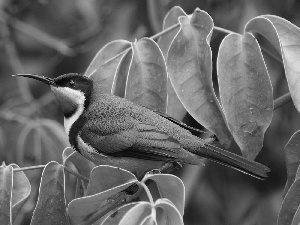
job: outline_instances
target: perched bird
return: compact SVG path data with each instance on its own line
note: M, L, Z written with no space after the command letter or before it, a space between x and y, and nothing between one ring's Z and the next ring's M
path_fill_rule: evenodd
M17 76L29 77L43 82L50 85L61 107L64 114L64 126L72 147L86 158L97 163L113 165L129 170L135 173L141 173L161 168L165 163L172 162L176 162L182 164L192 164L201 165L203 157L215 162L228 166L258 178L265 179L270 169L263 165L209 144L208 142L192 134L189 127L180 122L173 119L162 113L157 113L147 108L138 105L123 98L108 94L96 93L93 88L93 81L87 77L74 73L62 75L54 79L30 74L20 74Z

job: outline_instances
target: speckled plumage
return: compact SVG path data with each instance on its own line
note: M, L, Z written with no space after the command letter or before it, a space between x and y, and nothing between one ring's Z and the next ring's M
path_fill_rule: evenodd
M141 173L154 169L159 169L163 163L170 161L191 164L202 164L202 157L206 158L221 164L231 167L259 178L265 178L269 169L263 165L247 159L211 145L204 140L199 138L191 133L188 128L183 125L179 126L175 119L171 119L164 115L156 113L144 107L142 107L124 99L108 94L96 93L93 88L93 82L89 78L81 76L77 74L67 74L54 79L39 77L35 75L24 75L22 76L34 78L49 84L56 95L59 103L62 107L65 117L66 130L72 147L87 158L95 162L118 166L136 173ZM73 90L77 91L76 95L73 95ZM73 107L75 103L78 107Z

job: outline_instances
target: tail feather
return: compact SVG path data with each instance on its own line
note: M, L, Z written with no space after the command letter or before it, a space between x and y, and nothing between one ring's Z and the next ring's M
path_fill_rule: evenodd
M268 177L266 172L271 172L269 168L261 164L254 161L251 161L245 158L217 147L207 144L205 144L205 146L201 148L198 155L196 151L195 154L206 158L217 163L233 168L242 172L250 175L260 179L264 179Z

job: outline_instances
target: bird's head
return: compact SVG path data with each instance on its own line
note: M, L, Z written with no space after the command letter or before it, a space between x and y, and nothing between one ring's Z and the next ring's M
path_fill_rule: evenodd
M15 76L21 76L35 79L47 84L51 86L51 89L54 93L63 111L65 117L68 118L72 116L80 108L86 108L90 100L93 87L93 83L92 80L85 76L80 75L75 73L68 73L70 74L65 74L53 79L51 78L36 75L32 74L19 74Z

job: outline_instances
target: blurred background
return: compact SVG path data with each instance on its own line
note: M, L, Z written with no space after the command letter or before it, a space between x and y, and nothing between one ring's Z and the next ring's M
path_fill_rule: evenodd
M0 5L0 110L0 162L5 161L6 164L15 163L21 167L44 164L54 160L62 163L61 154L64 148L69 145L62 126L63 116L49 88L45 85L30 79L17 79L10 75L20 73L32 73L52 77L71 72L84 73L90 62L101 47L112 40L121 39L132 41L145 36L149 37L161 31L164 16L174 5L180 5L189 15L197 7L208 12L214 20L215 26L242 33L245 25L251 18L265 14L272 14L285 18L300 27L300 2L293 0L254 1L238 0L192 0L188 1L178 0L145 1L135 0L23 0L1 0ZM275 111L272 123L266 134L264 148L256 160L272 168L268 180L261 181L230 169L208 162L205 167L186 166L181 170L175 171L175 174L181 177L186 186L186 206L184 220L186 225L207 224L275 224L282 200L282 195L286 179L286 171L284 155L284 147L291 135L300 128L299 114L291 102ZM264 55L274 90L274 99L288 92L284 71L281 63ZM31 196L14 224L29 224L36 203L41 171L26 171L32 185ZM214 31L211 42L214 63L224 34ZM202 128L187 114L182 120L193 127ZM232 144L230 151L240 154L236 145ZM216 81L215 65L213 71L213 80ZM264 45L264 40L258 36L259 41Z

